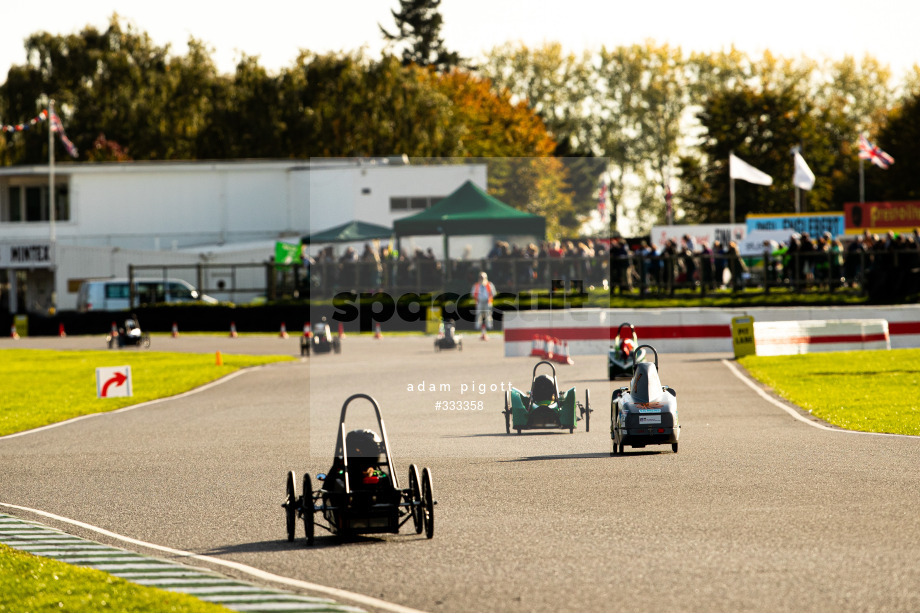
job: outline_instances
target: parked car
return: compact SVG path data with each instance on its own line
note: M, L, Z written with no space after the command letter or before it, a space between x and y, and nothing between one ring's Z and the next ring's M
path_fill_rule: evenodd
M110 311L125 310L133 307L130 303L131 293L128 278L109 278L83 281L78 291L77 308L80 312L95 311ZM200 302L208 304L218 304L217 299L200 293L189 283L181 279L145 278L134 278L135 305L163 303Z

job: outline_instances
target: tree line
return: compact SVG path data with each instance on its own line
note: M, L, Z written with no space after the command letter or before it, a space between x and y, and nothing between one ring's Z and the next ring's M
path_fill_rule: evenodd
M548 217L550 238L576 233L581 221L596 207L599 183L603 182L619 214L628 212L644 230L665 220L665 190L674 190L675 222L711 223L728 221L728 156L730 151L775 178L772 187L736 183L737 214L790 212L792 205L792 148L797 146L819 180L803 200L807 211L842 210L842 203L858 200L857 136L866 134L897 160L888 170L866 166L867 200L917 199L920 159L912 152L920 138L920 68L896 82L889 69L870 56L833 60L789 59L766 54L755 59L736 50L702 54L652 42L569 54L553 42L537 48L509 44L492 49L475 63L446 51L435 33L424 38L394 10L398 33L381 32L406 45L401 56L391 49L374 59L359 51L319 54L304 49L292 64L275 73L262 68L256 56L242 56L232 74L219 74L205 43L191 38L186 55L175 55L114 15L104 31L88 26L74 35L34 34L25 41L26 63L11 67L0 89L0 123L11 124L36 116L51 96L82 161L184 160L407 155L415 160L489 160L490 191L507 203ZM0 165L45 163L48 140L40 130L0 133Z

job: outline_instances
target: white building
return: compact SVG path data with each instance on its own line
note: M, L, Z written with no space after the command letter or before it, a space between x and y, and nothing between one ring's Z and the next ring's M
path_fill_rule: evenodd
M354 159L196 162L65 163L54 166L55 216L49 215L49 165L0 167L0 311L47 313L50 309L74 310L79 283L86 278L127 276L128 265L172 265L265 263L273 257L275 241L298 243L304 235L356 220L388 226L396 219L419 212L455 190L467 180L486 187L486 165L447 165L413 166L400 158L367 160ZM202 286L201 290L223 300L246 301L256 294L215 290L264 283L265 277L233 286L212 278L200 280L192 268L184 272L170 269L168 274ZM432 248L440 256L440 237L414 239L410 247ZM488 237L477 240L477 252L490 244Z

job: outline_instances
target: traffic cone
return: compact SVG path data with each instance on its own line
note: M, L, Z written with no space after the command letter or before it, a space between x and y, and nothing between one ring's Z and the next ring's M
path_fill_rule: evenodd
M555 353L555 339L546 335L545 340L546 343L545 348L545 354L544 358L547 360L553 360Z
M279 337L283 339L287 339L289 336L286 330L286 326L284 322L283 323L282 321L280 330Z
M346 336L344 332L343 322L339 322L338 327L338 338L343 340Z
M545 357L545 344L541 340L539 335L535 334L533 337L532 348L530 356L535 357Z
M560 352L554 355L554 361L563 364L575 364L569 354L568 341L562 341L557 343L560 348Z
M221 352L217 350L215 357L215 362L216 366L223 366L223 362Z
M235 322L231 322L230 331L230 335L228 335L232 338L237 338L238 334L236 329Z
M484 341L488 341L488 338L486 330L486 326L485 322L483 322L481 328L481 333L480 340Z
M66 333L65 331L64 324L60 322L59 327L59 337L62 337L60 338L66 337Z
M16 329L16 327L14 323L11 327L11 338L15 340L16 339L20 339L20 337Z
M378 322L376 323L375 324L375 333L374 335L375 339L382 339L382 335L380 323Z
M172 325L172 330L171 334L172 338L177 338L179 335L178 330L177 323L174 322Z

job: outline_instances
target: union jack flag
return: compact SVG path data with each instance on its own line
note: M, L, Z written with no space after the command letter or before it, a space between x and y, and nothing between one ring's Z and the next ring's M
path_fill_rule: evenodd
M63 125L58 115L55 112L51 117L51 130L58 133L65 148L70 155L75 158L78 157L78 152L75 146L65 134Z
M882 150L877 146L872 144L864 136L860 136L858 142L859 152L858 157L864 159L868 159L874 164L884 169L886 169L895 162L894 158Z

